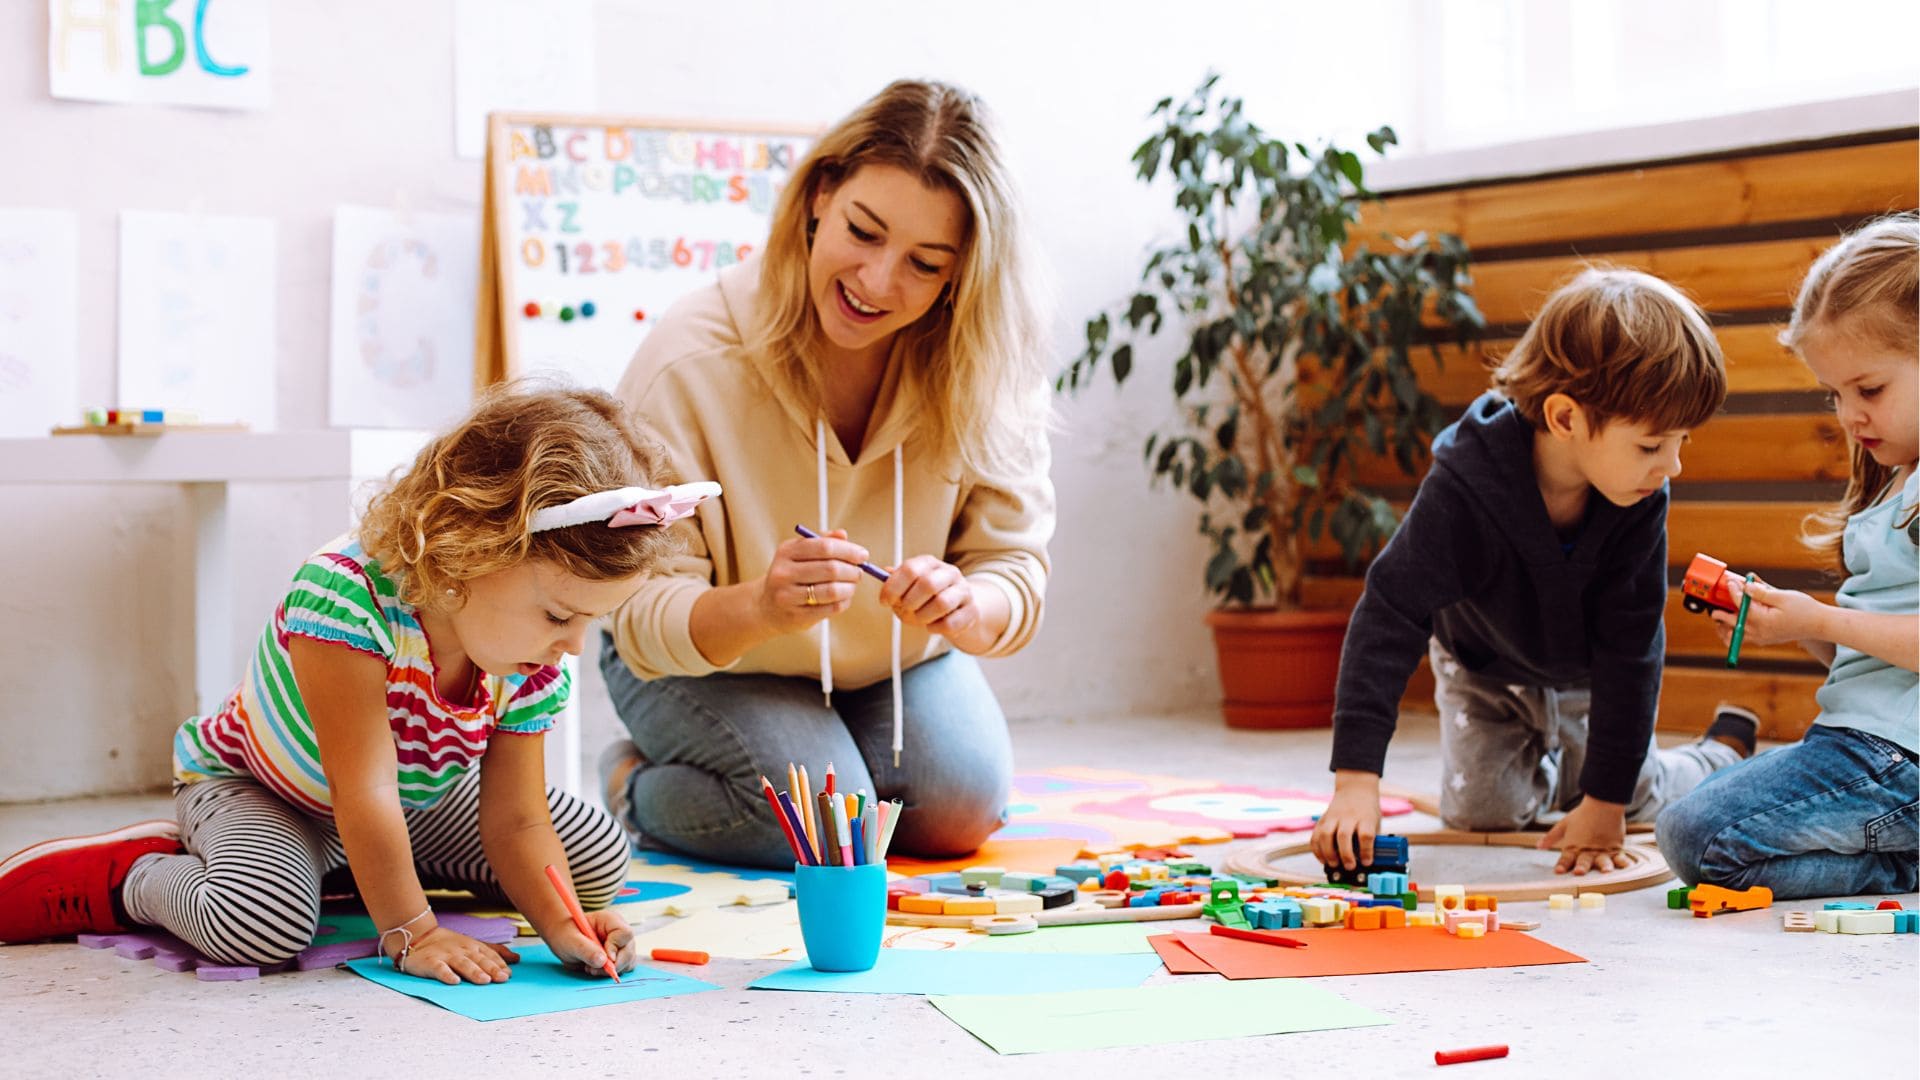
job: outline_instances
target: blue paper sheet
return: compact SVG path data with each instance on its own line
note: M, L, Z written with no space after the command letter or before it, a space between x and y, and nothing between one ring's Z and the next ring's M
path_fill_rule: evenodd
M604 976L596 978L563 966L545 945L515 947L520 958L507 982L484 985L462 984L450 986L435 981L402 974L372 957L349 962L348 968L380 985L429 1002L475 1020L486 1021L573 1010L640 999L658 998L718 989L716 985L644 965L622 975L619 985Z
M805 964L791 966L754 981L748 988L859 993L943 995L1035 993L1137 986L1162 966L1157 954L1102 955L985 953L967 951L882 949L876 967L865 972L845 973L818 972Z

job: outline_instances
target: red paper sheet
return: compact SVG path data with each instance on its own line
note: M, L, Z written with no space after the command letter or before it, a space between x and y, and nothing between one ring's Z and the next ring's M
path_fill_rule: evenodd
M1172 974L1183 974L1216 973L1213 967L1196 956L1185 944L1185 939L1210 935L1175 934L1151 935L1147 940Z
M1335 928L1300 931L1292 935L1309 943L1307 948L1287 948L1211 935L1179 935L1179 942L1214 970L1230 979L1321 976L1508 967L1585 962L1585 959L1519 931L1502 930L1478 939L1460 939L1437 927L1414 927L1390 930L1354 930Z

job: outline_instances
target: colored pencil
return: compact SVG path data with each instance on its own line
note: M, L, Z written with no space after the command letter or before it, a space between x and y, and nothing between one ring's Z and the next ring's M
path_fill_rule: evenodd
M817 865L814 854L804 838L804 828L798 811L792 802L789 792L778 792L777 797L779 808L783 815L792 842L801 863L808 865Z
M881 569L870 562L861 562L857 564L859 569L883 583L889 580L890 574L886 571ZM801 524L795 524L795 532L804 538L819 539L820 534Z
M832 763L828 762L826 766L823 790L826 794L831 795L835 794L835 771Z
M547 864L544 869L547 877L566 908L577 929L590 940L599 944L604 953L603 970L617 983L621 981L614 964L611 951L605 949L605 943L593 929L578 901L553 864Z
M868 860L866 853L864 821L860 817L855 817L850 820L851 838L851 850L853 854L853 864L857 866L866 864Z
M1756 581L1756 575L1750 572L1744 581L1747 587L1743 590L1735 625L1732 632L1726 664L1730 668L1736 667L1744 635L1744 630L1749 608L1751 586Z
M846 803L839 799L831 799L835 821L836 841L840 846L841 865L850 866L854 865L851 841L851 831L849 827Z
M805 765L800 765L798 770L799 776L799 787L793 794L802 813L803 823L808 835L808 841L816 856L820 855L819 839L811 788L811 783Z
M838 840L835 831L835 822L832 810L834 797L823 790L817 797L820 820L822 865L841 865Z
M1218 936L1292 948L1308 947L1308 943L1297 939L1251 930L1242 929L1213 923L1210 927L1211 934Z
M762 774L763 792L776 819L792 850L797 861L805 862L800 845L794 834L792 824L782 809L771 782Z
M888 818L881 841L879 856L879 861L884 862L890 847L899 818L903 810L903 805L900 799L889 800L889 808Z

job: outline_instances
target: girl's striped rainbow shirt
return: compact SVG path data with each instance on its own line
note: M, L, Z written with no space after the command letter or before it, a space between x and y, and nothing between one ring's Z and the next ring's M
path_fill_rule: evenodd
M412 606L399 599L396 586L353 538L340 537L309 558L294 575L292 586L258 641L243 681L214 714L192 717L179 728L174 739L174 778L184 785L211 778L251 776L307 814L329 817L333 808L312 725L294 679L287 643L295 635L371 653L387 662L387 713L397 752L400 799L409 809L432 805L484 756L491 733L536 734L551 729L571 690L569 675L552 666L529 676L486 676L479 681L470 705L449 704L436 690L429 641Z

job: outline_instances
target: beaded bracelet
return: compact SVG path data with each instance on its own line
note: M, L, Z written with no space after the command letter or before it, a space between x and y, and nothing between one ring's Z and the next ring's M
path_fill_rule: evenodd
M403 945L392 957L396 969L404 973L404 961L410 951L414 938L412 932L406 928L432 913L430 905L419 913L395 927L382 931L377 939L376 948L383 964L387 958L384 946L385 939L389 934L400 933L403 937Z

